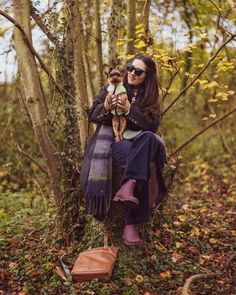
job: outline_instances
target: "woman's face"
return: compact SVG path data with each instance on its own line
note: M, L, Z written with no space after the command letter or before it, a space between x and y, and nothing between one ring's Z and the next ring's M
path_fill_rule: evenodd
M128 84L132 85L133 86L137 86L141 84L145 79L147 74L146 73L147 68L145 64L142 60L136 59L134 59L132 63L132 65L136 68L143 70L144 72L139 76L135 74L135 70L134 70L131 72L128 71Z

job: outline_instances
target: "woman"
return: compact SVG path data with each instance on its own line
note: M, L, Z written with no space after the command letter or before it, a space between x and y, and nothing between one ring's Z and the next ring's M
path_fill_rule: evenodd
M106 88L102 88L89 112L89 120L99 125L86 150L81 172L81 186L87 201L87 212L91 213L97 217L102 214L106 213L110 205L111 195L111 158L114 165L124 170L122 184L112 201L116 202L120 202L127 207L125 219L124 238L125 245L139 245L141 241L137 230L136 225L150 220L149 196L148 191L148 182L150 175L150 163L155 159L159 173L160 190L165 191L165 187L160 172L166 161L164 144L160 138L155 133L160 121L160 111L158 93L158 85L156 69L156 64L150 57L143 55L136 55L131 64L127 64L127 73L124 79L124 85L127 91L128 99L123 105L120 96L112 95L112 101L108 100L108 94ZM114 136L112 132L112 118L111 111L118 106L124 113L127 121L126 132L124 132L124 139L118 142L114 142Z

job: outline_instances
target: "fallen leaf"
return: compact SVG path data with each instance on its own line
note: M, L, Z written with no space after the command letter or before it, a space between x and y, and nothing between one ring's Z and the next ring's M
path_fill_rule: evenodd
M173 253L171 258L174 263L180 262L183 258L184 256L185 255L181 254L175 252Z
M195 254L198 254L199 252L198 248L194 247L195 246L191 246L187 248L191 251L189 252L191 252Z
M160 273L160 275L163 279L168 278L172 277L171 276L171 275L170 271L168 271Z
M143 280L143 276L141 275L137 275L135 279L137 283L141 283Z
M157 261L157 259L156 255L153 255L149 258L153 261Z
M14 262L10 262L8 266L9 266L10 269L15 268L17 265L18 264Z
M201 235L200 234L200 232L199 228L195 227L193 227L191 231L191 233L197 236Z
M131 279L129 278L124 278L125 285L127 286L131 286L133 283Z
M216 239L212 238L208 241L212 244L217 244L218 241Z
M179 242L176 242L175 244L177 249L183 246L183 243Z
M185 215L180 215L176 217L178 218L178 220L182 222L184 222L188 217Z
M60 278L61 278L65 281L67 281L67 278L66 278L64 273L62 269L58 266L56 266L55 272L57 273Z

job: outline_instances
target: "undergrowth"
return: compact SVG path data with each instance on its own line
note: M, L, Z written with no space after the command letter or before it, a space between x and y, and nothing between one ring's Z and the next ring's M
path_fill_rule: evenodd
M184 283L191 276L198 273L221 272L221 276L214 279L202 279L194 282L191 286L191 295L221 294L230 295L236 294L236 286L235 259L227 263L236 250L236 222L235 214L236 188L235 183L236 165L226 157L217 167L198 158L191 162L180 167L175 187L162 211L157 210L151 223L140 226L139 230L144 241L143 246L131 247L123 245L122 236L123 221L119 214L115 222L110 224L110 235L114 244L120 247L118 258L115 265L111 280L105 283L95 280L91 282L73 283L63 272L63 267L67 266L70 271L79 252L91 246L96 238L103 230L103 224L88 217L85 223L78 225L81 229L81 234L77 241L68 242L67 237L60 233L57 223L57 214L52 204L45 205L45 200L39 195L32 200L32 193L28 190L16 192L5 190L0 193L0 294L42 294L49 295L66 294L70 295L77 294L104 295L117 294L128 295L141 294L150 295L181 294Z

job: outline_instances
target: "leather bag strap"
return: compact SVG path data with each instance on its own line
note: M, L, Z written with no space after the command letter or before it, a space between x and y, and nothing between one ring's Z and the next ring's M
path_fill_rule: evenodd
M106 231L104 234L104 247L107 251L108 247L108 234Z

